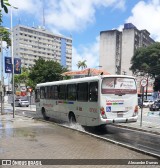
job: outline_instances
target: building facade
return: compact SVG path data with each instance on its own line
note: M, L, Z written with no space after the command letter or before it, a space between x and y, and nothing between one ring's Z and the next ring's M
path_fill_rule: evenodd
M132 71L128 70L131 66L131 59L133 56L136 50L137 49L141 47L146 47L154 43L154 40L150 37L150 33L146 30L138 30L134 25L130 23L125 23L122 31L115 30L101 31L100 34L100 65L107 71L112 74L121 74L132 75Z
M69 70L73 69L72 68L72 38L61 36L63 35L57 35L50 32L40 27L37 28L24 26L20 25L18 25L13 28L13 46L14 50L13 51L14 57L18 58L22 58L21 59L22 66L29 67L33 66L34 64L34 60L36 60L40 58L40 57L46 60L51 60L56 61Z

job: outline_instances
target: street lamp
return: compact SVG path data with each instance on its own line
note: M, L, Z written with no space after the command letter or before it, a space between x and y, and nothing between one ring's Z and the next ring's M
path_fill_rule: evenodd
M3 54L2 41L2 35L1 38L1 116L3 114L4 106L4 83L3 70Z
M12 5L11 7L11 51L12 65L12 87L13 101L13 119L15 116L15 98L14 91L15 93L14 84L14 62L13 47L13 31L12 16Z

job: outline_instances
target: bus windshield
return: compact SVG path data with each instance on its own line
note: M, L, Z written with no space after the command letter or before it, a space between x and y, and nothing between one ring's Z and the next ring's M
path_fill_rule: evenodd
M107 77L103 79L102 84L102 94L135 94L137 93L136 84L135 80L132 78L116 77Z

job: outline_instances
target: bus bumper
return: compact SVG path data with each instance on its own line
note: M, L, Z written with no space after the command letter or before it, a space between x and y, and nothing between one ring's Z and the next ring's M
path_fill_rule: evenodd
M125 123L136 122L138 118L138 116L134 116L134 117L125 118L121 118L109 119L103 119L101 120L103 124L117 123Z

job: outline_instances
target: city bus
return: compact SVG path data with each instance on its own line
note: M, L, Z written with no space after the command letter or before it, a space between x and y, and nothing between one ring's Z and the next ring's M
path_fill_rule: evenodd
M138 103L137 88L135 78L131 76L121 75L100 75L98 76L94 76L81 78L50 82L42 83L36 85L35 94L36 109L37 115L42 116L46 119L52 118L73 123L77 122L78 123L83 126L99 126L108 124L113 123L119 123L136 122L138 117Z

